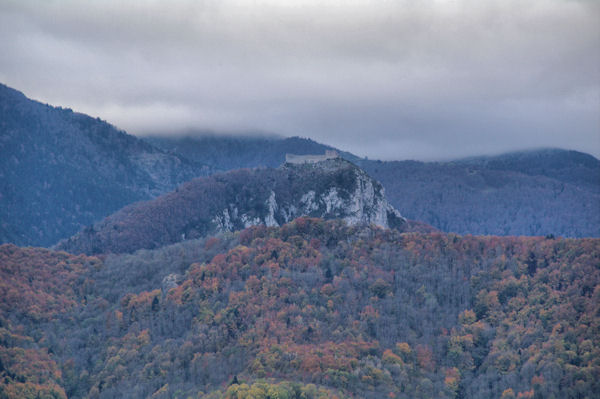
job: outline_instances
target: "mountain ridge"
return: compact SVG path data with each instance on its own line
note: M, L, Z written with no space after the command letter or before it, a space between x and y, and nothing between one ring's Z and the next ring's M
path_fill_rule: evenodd
M202 237L216 232L235 231L254 225L279 226L301 216L305 216L342 219L350 224L368 224L405 229L411 226L386 200L383 187L355 165L340 158L311 164L285 164L278 168L241 169L192 180L173 191L155 199L130 205L70 238L59 243L56 248L76 253L130 252L143 248L150 249L188 239Z
M5 85L0 85L0 208L0 242L10 241L18 244L49 245L131 202L150 198L173 188L178 184L198 175L206 174L206 168L177 155L167 153L100 120L68 109L50 106L27 98L24 94Z
M503 235L553 235L571 237L600 237L600 173L600 161L588 154L570 150L552 149L536 149L511 152L504 154L434 162L412 161L382 161L360 158L348 153L339 152L385 186L388 200L409 219L421 221L443 231L462 234ZM253 167L273 165L283 161L286 152L304 154L308 148L313 153L322 153L333 148L304 138L227 137L220 141L216 136L204 137L170 137L154 138L152 142L165 149L176 152L185 147L185 156L198 160L210 155L212 167L222 170L235 166ZM235 143L225 157L220 157L217 149L228 143ZM238 153L241 161L233 165L229 160Z
M284 162L286 153L317 154L333 148L306 138L236 137L180 138L141 139L130 135L101 120L63 108L50 106L28 98L22 93L2 84L0 93L0 241L26 245L53 245L129 204L156 197L195 177L242 167L270 166L277 167ZM342 156L357 164L385 187L389 202L411 220L418 220L444 231L462 234L523 235L550 235L573 237L600 236L600 160L580 152L554 149L545 149L485 157L474 157L450 162L378 161L363 159L339 150Z

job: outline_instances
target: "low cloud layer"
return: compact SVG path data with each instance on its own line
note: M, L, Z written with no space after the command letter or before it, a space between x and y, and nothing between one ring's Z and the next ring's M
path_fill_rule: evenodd
M405 1L376 2L268 1L72 1L52 2L0 0L0 80L33 98L98 116L136 135L195 129L231 133L252 131L309 137L370 158L393 159L443 159L524 148L547 146L578 149L600 157L600 3L591 0Z

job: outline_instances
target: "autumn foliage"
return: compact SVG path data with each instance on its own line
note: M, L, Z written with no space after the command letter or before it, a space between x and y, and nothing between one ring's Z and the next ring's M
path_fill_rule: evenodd
M48 342L39 327L78 307L83 297L86 288L91 282L86 280L85 273L91 268L98 267L101 262L96 258L81 256L73 256L66 253L34 248L20 248L9 244L0 246L0 378L0 397L13 398L66 398L61 370L54 357L49 353Z
M14 342L11 348L35 349L39 367L47 370L59 393L74 397L108 398L114 397L299 398L432 398L530 398L566 398L593 397L600 389L596 378L600 372L600 239L553 239L541 237L479 237L434 233L403 233L371 227L349 227L338 221L302 218L279 228L254 227L241 232L224 248L222 239L216 238L182 246L107 258L104 264L95 258L75 257L59 252L6 248L2 263L14 264L30 251L63 277L54 280L48 276L44 295L55 298L52 304L37 303L54 314L56 321L37 317L36 302L23 302L11 316L10 334L2 340ZM143 285L132 276L150 260L164 266L153 270L166 278L183 259L191 259L180 276L162 280L176 283ZM14 324L21 317L44 326L44 331L33 335ZM24 293L37 283L24 271L18 283ZM119 272L121 277L106 284L108 266ZM71 326L71 337L57 340L55 332ZM19 370L33 384L42 380Z

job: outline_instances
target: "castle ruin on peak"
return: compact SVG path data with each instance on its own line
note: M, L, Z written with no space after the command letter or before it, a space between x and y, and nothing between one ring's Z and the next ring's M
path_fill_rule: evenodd
M321 162L326 160L339 158L338 152L333 150L326 150L325 155L308 155L286 154L286 163L294 164L315 163Z

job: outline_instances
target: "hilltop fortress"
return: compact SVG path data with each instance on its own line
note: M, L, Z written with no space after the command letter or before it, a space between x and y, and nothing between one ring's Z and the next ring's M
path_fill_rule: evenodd
M331 159L339 158L338 152L333 150L326 150L325 155L306 155L286 154L286 163L294 164L315 163Z

